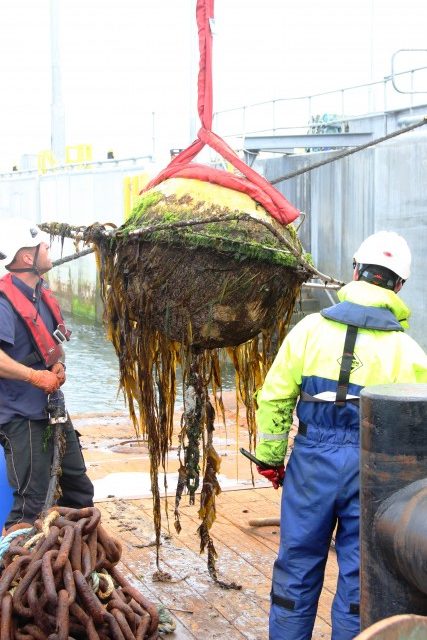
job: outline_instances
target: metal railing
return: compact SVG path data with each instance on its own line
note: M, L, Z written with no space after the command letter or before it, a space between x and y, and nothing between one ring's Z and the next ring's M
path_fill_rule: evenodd
M118 158L102 160L94 160L60 164L49 167L42 173L45 175L60 173L66 171L89 169L104 168L112 167L116 168L129 168L125 165L137 167L143 162L150 163L153 161L152 155L144 155L142 156L134 156L123 158ZM37 175L41 172L36 168L19 170L0 173L0 179L2 178L19 176L21 178L26 175Z
M249 135L275 135L281 133L314 133L331 132L332 127L337 132L348 132L352 120L388 112L391 110L412 108L426 100L419 95L427 94L427 65L400 72L395 71L395 57L399 52L393 55L391 74L378 81L355 85L308 95L285 98L279 98L216 111L213 116L215 132L227 139L234 148L242 148L242 140ZM157 146L155 131L155 113L150 112L152 121L152 152L145 155L135 155L135 157L83 161L47 166L43 172L34 167L9 171L0 173L0 179L35 175L39 174L48 175L69 171L107 168L108 165L123 169L128 164L135 166L144 161L150 163L154 161L154 150ZM409 90L404 92L396 83L396 77L408 78ZM420 78L425 91L417 90L416 78ZM409 122L408 115L402 124ZM323 115L329 116L322 120Z
M393 72L381 80L323 92L316 94L269 100L217 111L214 114L214 130L220 135L226 138L243 138L252 134L268 134L273 135L283 132L293 132L310 131L310 126L320 125L315 117L324 114L334 114L333 118L327 121L328 126L334 125L339 126L343 132L350 121L397 109L412 108L426 99L414 98L415 93L427 95L427 65L400 72ZM407 76L410 80L410 91L404 92L396 89L396 76ZM419 91L414 89L416 75L423 80L424 91ZM263 127L258 126L262 121Z

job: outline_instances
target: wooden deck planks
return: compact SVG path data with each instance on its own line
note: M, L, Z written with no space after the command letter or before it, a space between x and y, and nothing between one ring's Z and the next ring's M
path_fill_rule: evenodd
M277 554L279 539L279 527L250 527L248 521L253 518L278 517L280 510L280 493L268 488L224 491L217 500L217 519L210 531L218 554L217 566L219 578L225 581L234 581L242 585L242 590L224 590L212 581L207 571L205 554L201 557L199 549L197 506L188 506L186 496L182 500L180 512L183 529L179 536L173 530L173 499L169 499L169 523L172 530L172 538L164 538L160 551L161 569L171 574L171 582L155 582L152 577L156 569L155 546L145 546L153 541L152 498L107 501L97 504L102 513L102 523L123 543L122 570L138 582L143 593L154 602L164 604L176 620L177 628L174 638L181 640L196 638L200 640L228 639L268 640L268 616L272 566ZM313 640L330 640L330 612L337 575L335 552L331 551L325 574L325 584L319 605ZM168 532L166 517L162 516L164 533Z
M164 604L185 629L186 634L181 637L214 639L225 638L235 639L248 638L263 638L263 636L242 635L222 612L229 613L223 604L224 592L215 585L207 574L205 559L198 554L191 552L177 540L164 540L161 550L161 569L171 574L172 580L168 582L153 582L152 576L156 570L154 547L136 548L144 538L137 530L127 531L119 524L137 518L147 518L147 513L130 503L128 510L119 523L113 521L112 527L107 517L102 520L114 535L121 536L124 546L122 561L127 570L137 578L143 578L144 585L151 593L151 600ZM181 639L177 629L175 637ZM103 516L105 512L102 504Z
M206 566L206 559L198 553L199 547L199 540L196 532L198 523L184 515L183 522L183 532L171 543L167 540L162 546L161 555L162 559L161 564L162 568L172 574L174 580L183 580L178 586L180 597L187 597L186 603L197 610L207 611L200 619L205 622L206 616L214 621L213 635L208 635L208 630L205 623L202 634L195 637L220 637L231 636L228 629L241 631L236 637L254 638L264 638L261 633L253 633L254 624L258 619L261 631L265 625L265 621L267 606L267 594L264 608L260 608L258 604L248 589L245 594L245 603L242 607L242 592L233 590L225 591L219 588L209 577ZM230 552L226 545L221 545L218 550L222 557L224 565L229 568L233 563L240 562L240 558ZM221 575L224 580L237 580L240 574L236 570L230 571L225 570L227 575ZM155 583L160 587L169 594L171 583ZM152 562L150 568L150 573L154 572L154 550L152 549ZM134 510L133 517L140 512L133 504L130 509ZM130 550L129 556L134 558L135 552ZM223 632L224 636L217 636L218 632ZM228 626L223 630L224 620ZM190 603L189 594L194 596ZM263 575L259 577L263 582Z

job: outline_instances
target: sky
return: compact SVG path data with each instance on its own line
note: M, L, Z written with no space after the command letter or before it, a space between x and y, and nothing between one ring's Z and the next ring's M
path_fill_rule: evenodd
M196 107L196 82L198 51L195 11L196 0L55 0L59 17L58 32L62 94L65 118L65 141L67 145L91 144L95 158L103 159L111 148L118 157L145 155L154 151L158 155L168 148L187 146L197 124ZM390 74L392 54L399 49L427 49L425 0L277 0L215 0L214 71L214 111L256 102L310 94L378 80ZM10 170L13 164L20 165L23 154L32 155L50 147L51 119L51 75L50 0L0 0L0 172ZM399 70L427 64L427 52L399 55Z

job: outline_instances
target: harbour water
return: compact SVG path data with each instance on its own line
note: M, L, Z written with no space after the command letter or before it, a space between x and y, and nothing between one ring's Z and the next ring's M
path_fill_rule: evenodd
M112 344L106 338L104 327L99 324L92 324L75 317L65 317L72 332L71 340L65 345L67 379L63 389L65 395L67 408L71 416L82 413L101 412L109 413L111 412L125 410L124 396L119 389L119 371L118 360Z
M71 340L65 345L67 373L67 380L63 388L66 400L67 408L71 416L78 414L95 412L108 413L127 410L123 394L119 389L119 369L118 360L113 345L107 340L104 327L99 324L93 324L74 316L65 318L72 332ZM230 362L223 362L222 369L223 388L226 390L234 388L234 370ZM180 380L180 372L177 371L177 404L182 403L182 390Z

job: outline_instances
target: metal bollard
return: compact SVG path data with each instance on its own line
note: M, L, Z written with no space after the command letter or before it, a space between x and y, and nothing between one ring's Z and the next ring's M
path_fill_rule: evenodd
M397 384L368 387L361 392L361 439L360 482L361 530L361 628L364 629L381 619L397 614L412 614L427 615L427 481L427 384Z

